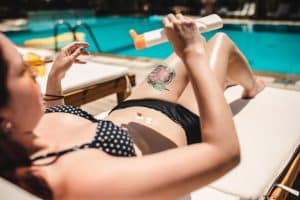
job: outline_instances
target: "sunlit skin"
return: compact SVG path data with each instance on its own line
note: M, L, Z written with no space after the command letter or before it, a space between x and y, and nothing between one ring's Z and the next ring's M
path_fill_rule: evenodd
M1 115L10 120L14 124L13 128L12 137L18 137L18 141L28 147L28 151L34 151L40 148L39 146L32 145L34 136L32 133L32 131L40 119L43 115L43 107L41 94L38 85L36 84L34 75L27 64L23 61L21 56L12 45L11 43L6 40L1 35L1 45L8 45L4 52L4 56L7 58L13 58L9 60L10 65L8 67L8 77L7 86L9 91L15 91L10 93L10 100L8 106L3 110L1 110ZM25 117L24 113L28 113L32 117ZM26 134L19 134L24 132Z
M254 77L245 58L238 49L226 35L218 34L207 42L201 37L195 25L191 20L180 15L168 15L163 21L167 35L173 46L175 52L164 63L176 71L176 75L168 84L167 90L160 91L152 87L146 80L134 89L129 99L148 98L156 98L179 103L201 116L202 134L203 143L186 146L186 139L184 131L179 125L160 112L145 107L132 107L114 111L105 120L110 120L129 132L133 139L137 154L135 158L114 157L96 149L86 149L67 154L50 164L44 165L35 165L31 167L38 174L45 178L53 191L55 199L174 199L205 185L223 175L239 163L239 147L231 112L222 93L228 84L241 84L245 89L242 97L252 98L263 89L264 84ZM97 124L75 115L64 113L55 113L43 114L44 109L40 91L28 69L12 43L0 35L0 45L9 64L8 87L11 96L9 105L0 110L1 117L11 121L13 125L12 137L24 145L32 157L49 152L62 150L73 146L91 141L94 136ZM61 85L61 80L74 62L78 62L78 56L84 54L83 49L87 47L86 43L77 43L66 47L59 55L52 68L46 91L55 94L62 94ZM151 154L151 152L157 152L156 146L164 146L165 138L176 147L182 147ZM34 164L49 163L53 158L37 161ZM57 105L63 103L61 100L45 106ZM147 134L154 135L150 140Z

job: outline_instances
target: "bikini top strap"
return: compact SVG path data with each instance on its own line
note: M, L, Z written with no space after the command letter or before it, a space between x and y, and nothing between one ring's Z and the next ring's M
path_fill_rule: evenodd
M32 159L30 160L33 162L38 160L45 159L51 157L59 157L63 155L71 152L81 150L79 149L89 148L91 144L90 143L86 143L81 145L80 146L76 145L70 148L63 150L55 152L51 152L46 154L35 157Z

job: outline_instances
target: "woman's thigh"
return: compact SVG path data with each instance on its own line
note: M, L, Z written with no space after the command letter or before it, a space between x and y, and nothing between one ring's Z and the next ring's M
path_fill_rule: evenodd
M187 83L188 83L187 72L182 61L177 55L173 53L173 54L168 57L165 61L160 64L156 65L150 74L148 74L145 80L135 88L131 94L128 99L149 98L154 98L161 99L173 102L176 102L179 97L185 88Z

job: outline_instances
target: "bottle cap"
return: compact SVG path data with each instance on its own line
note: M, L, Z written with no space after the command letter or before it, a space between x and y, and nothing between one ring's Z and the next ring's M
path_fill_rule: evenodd
M144 36L145 35L138 35L135 30L131 29L129 32L131 37L132 37L133 41L134 41L134 45L136 49L142 49L147 47L146 42Z

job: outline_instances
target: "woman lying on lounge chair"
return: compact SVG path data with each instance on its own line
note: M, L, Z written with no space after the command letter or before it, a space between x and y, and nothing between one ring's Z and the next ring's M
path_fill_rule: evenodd
M76 43L63 50L58 56L50 74L47 92L46 100L57 106L47 108L45 115L40 91L28 65L24 63L12 43L0 34L0 89L1 93L0 106L1 129L0 146L0 172L2 176L40 197L47 199L175 199L209 183L227 172L239 163L239 146L230 109L225 100L223 93L228 84L237 83L244 87L243 97L252 98L263 89L264 85L261 81L255 79L243 55L225 34L217 34L207 44L190 18L169 14L163 21L164 27L176 54L171 55L164 63L156 67L142 84L138 86L128 99L113 109L104 120L98 120L78 108L62 105L60 82L66 71L78 58L86 44Z

